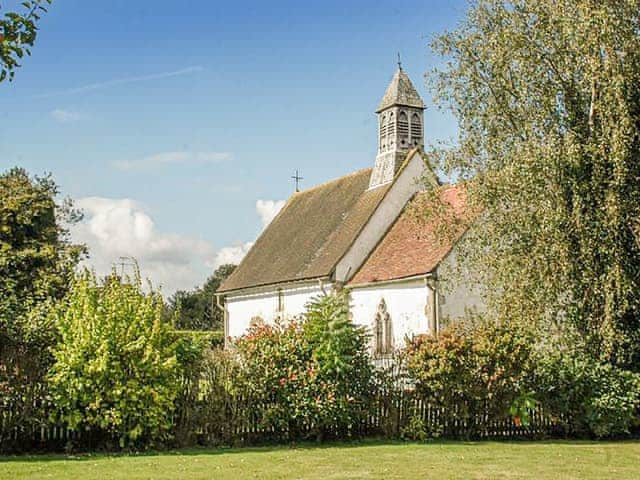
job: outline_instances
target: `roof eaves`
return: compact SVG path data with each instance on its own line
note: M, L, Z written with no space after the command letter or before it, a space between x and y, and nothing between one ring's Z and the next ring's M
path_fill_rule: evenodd
M331 280L331 276L326 275L316 276L284 280L277 282L273 282L265 283L242 287L234 288L226 290L219 289L214 293L218 295L222 294L227 295L232 293L236 294L243 291L250 293L255 290L267 287L280 287L299 284L314 281Z

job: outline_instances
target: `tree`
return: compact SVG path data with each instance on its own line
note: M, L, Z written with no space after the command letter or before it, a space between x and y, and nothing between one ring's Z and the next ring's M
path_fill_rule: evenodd
M219 330L223 328L223 316L222 312L215 304L215 293L226 278L232 273L236 266L231 264L226 264L217 268L202 286L191 291L178 291L168 300L167 315L177 314L176 323L175 328L185 330Z
M85 251L85 246L71 243L68 226L80 220L82 215L74 209L70 200L56 201L59 190L50 175L43 177L30 177L24 169L15 168L0 176L0 335L6 343L10 338L19 341L23 332L24 322L29 311L48 299L59 299L64 295L75 268Z
M524 317L540 326L576 330L593 356L616 364L640 369L640 248L635 232L640 213L640 3L636 0L607 1L539 0L479 0L473 3L461 28L435 39L434 48L449 61L432 76L438 103L451 109L459 120L460 132L457 148L436 152L441 168L466 182L470 207L482 212L480 221L475 221L461 248L461 256L478 274L476 280L486 287L490 308L503 317Z
M37 23L40 19L42 14L47 11L47 7L51 4L53 0L30 0L22 2L23 12L9 12L4 14L4 18L0 18L0 82L6 79L13 80L15 73L15 69L20 66L19 61L25 54L30 55L36 39L38 30Z
M55 329L45 314L48 303L63 298L75 267L84 251L84 247L71 242L66 226L80 218L69 201L55 202L59 191L50 176L40 177L30 177L24 169L15 168L0 175L0 396L9 410L20 413L6 419L0 430L0 444L3 432L13 432L16 426L28 432L30 424L37 424L41 419L38 405L33 396L38 397L46 372L52 361L49 349L55 340Z

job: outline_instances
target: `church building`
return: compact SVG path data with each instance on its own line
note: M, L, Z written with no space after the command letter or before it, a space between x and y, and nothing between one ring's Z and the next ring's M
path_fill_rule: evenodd
M255 322L272 322L279 318L290 318L304 313L306 303L318 295L343 288L349 288L353 321L370 329L374 354L382 356L403 345L406 337L435 331L448 319L460 317L469 309L481 308L481 298L463 282L443 290L441 273L455 261L455 239L444 242L436 236L436 220L419 221L416 209L426 188L437 188L444 202L454 215L462 215L464 210L464 193L461 187L441 185L428 163L424 150L424 103L405 71L399 65L376 111L378 117L377 154L373 168L368 168L293 194L282 209L258 239L237 268L218 290L218 303L225 311L225 337L239 337Z

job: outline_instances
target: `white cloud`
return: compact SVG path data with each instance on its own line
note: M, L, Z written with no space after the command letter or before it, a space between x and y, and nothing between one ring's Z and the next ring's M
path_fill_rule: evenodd
M164 294L169 295L180 289L191 289L201 284L214 269L224 264L239 264L252 246L254 242L247 242L222 248L216 251L211 244L199 238L176 234L159 232L152 218L142 205L130 199L115 199L99 197L86 197L76 200L76 206L84 211L85 217L81 223L73 226L71 232L75 241L85 243L89 248L90 258L85 262L100 275L106 275L121 261L121 257L132 257L137 260L143 276L151 279L154 285L161 286ZM260 218L264 229L284 205L285 201L259 200L256 203L256 212Z
M224 264L239 264L244 257L253 245L254 242L246 242L239 245L224 247L218 251L212 266L216 268ZM285 200L258 200L256 203L256 211L261 220L263 231L285 205Z
M85 220L72 228L73 239L88 244L91 257L86 261L100 276L109 273L114 265L120 261L120 257L134 257L138 262L143 276L150 278L155 286L162 286L164 294L170 294L179 289L190 289L203 282L209 273L205 266L212 264L215 257L215 251L209 243L198 238L158 232L155 227L154 221L141 205L129 199L113 199L97 197L89 197L76 200L76 205L85 211Z
M235 246L225 247L219 250L216 255L215 259L212 266L215 268L225 264L239 264L244 257L252 246L254 242L247 242L240 245Z
M70 123L78 121L86 118L86 115L72 110L62 109L55 109L50 112L50 116L56 121L60 123Z
M257 200L256 205L256 210L260 217L262 222L263 227L266 227L275 217L283 207L285 205L285 201L283 200L276 201L272 200Z
M46 98L64 95L68 95L86 92L124 84L134 83L168 78L196 73L204 70L203 66L193 66L173 71L162 72L154 74L126 77L88 84L78 87L36 95L32 98Z
M211 164L223 162L231 159L233 154L226 152L215 152L207 151L201 152L175 151L173 152L165 152L133 160L129 160L117 161L113 163L114 167L123 171L140 170L166 165L185 164Z

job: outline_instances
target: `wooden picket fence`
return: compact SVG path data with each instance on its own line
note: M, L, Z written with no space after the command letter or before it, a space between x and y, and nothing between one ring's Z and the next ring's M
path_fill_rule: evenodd
M257 403L251 399L239 396L229 396L208 406L206 399L188 403L188 408L178 408L174 420L177 444L230 445L246 445L264 443L280 443L308 439L340 439L372 437L401 438L410 424L418 419L425 432L431 436L455 439L515 439L556 437L564 434L564 420L548 416L539 405L530 412L530 423L517 425L511 417L494 419L485 411L468 414L464 405L448 411L430 404L410 391L400 392L396 391L391 394L380 393L371 407L359 422L346 426L325 426L321 432L312 424L294 423L277 427L265 424L260 414L278 405L274 403ZM64 424L51 422L53 406L34 394L32 403L0 401L0 450L8 451L23 450L63 450L69 445L82 449L90 449L104 441L106 437L95 432L71 430Z
M216 416L208 423L206 414L200 416L201 420L190 432L197 438L197 443L209 445L215 444L238 445L318 439L326 440L371 437L399 438L408 437L406 429L417 417L427 436L455 439L528 439L564 436L566 423L563 419L550 417L539 405L529 412L530 418L527 424L517 424L511 416L497 419L488 414L488 409L472 414L466 413L466 409L461 406L452 412L440 407L436 407L408 391L390 395L379 395L373 405L359 422L349 425L327 425L320 432L314 424L296 423L277 427L264 423L260 414L278 405L267 403L257 403L248 398L234 397L220 405Z

